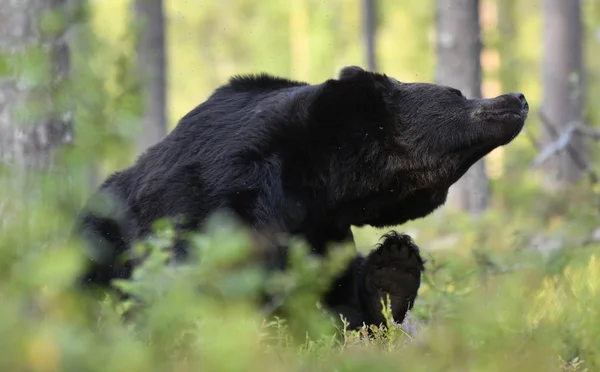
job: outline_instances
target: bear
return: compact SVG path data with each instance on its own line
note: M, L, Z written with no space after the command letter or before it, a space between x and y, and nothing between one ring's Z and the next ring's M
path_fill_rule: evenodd
M200 231L209 217L217 211L228 211L262 237L270 252L264 263L271 270L285 269L288 247L276 238L279 234L302 237L316 256L323 256L334 243L353 243L352 226L392 227L427 216L445 203L449 188L476 162L494 149L508 144L521 132L528 114L528 103L523 93L507 93L493 98L468 99L457 89L439 84L420 82L402 82L386 74L369 71L357 66L347 66L340 69L337 77L314 85L265 73L232 76L227 83L215 89L208 98L180 119L177 125L163 140L146 150L131 167L111 174L97 191L103 198L85 206L78 218L77 230L88 246L89 265L81 279L83 284L107 286L113 278L128 278L136 262L118 260L136 241L150 234L153 221L166 217L177 218L177 232ZM352 319L352 326L364 323L375 324L381 320L375 304L382 293L392 294L394 321L401 322L406 311L411 308L419 288L423 262L418 248L407 235L392 233L366 257L357 255L324 296L326 306ZM174 260L187 259L186 243L183 238L173 245Z
M382 312L382 300L387 301L389 295L389 304L393 321L398 324L403 322L408 310L413 308L421 282L421 276L424 269L424 261L420 254L420 249L408 234L400 234L393 230L382 236L380 243L376 244L366 257L358 253L345 270L334 282L331 290L325 293L324 303L331 312L343 316L349 330L355 330L362 326L381 325L387 325Z

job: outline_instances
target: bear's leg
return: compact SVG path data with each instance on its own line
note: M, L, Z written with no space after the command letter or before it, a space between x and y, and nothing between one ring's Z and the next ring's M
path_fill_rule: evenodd
M130 262L119 263L118 260L119 255L126 251L128 247L122 233L122 226L116 221L109 218L104 218L91 213L82 215L80 225L76 227L81 229L82 234L85 239L86 247L89 258L86 263L85 271L78 278L79 285L88 286L96 286L105 287L109 285L110 281L116 278L125 278L130 276L132 268Z
M408 310L412 309L421 283L421 277L424 270L424 261L420 254L420 250L410 236L393 231L384 235L383 240L368 256L364 264L364 286L361 294L364 298L367 312L376 319L376 324L385 322L382 312L381 300L386 301L389 294L392 315L396 323L402 323Z
M392 313L395 322L399 324L404 320L406 312L413 307L420 285L424 262L420 255L419 248L408 235L400 234L393 231L384 235L383 239L367 257L357 256L332 286L331 290L327 293L325 302L331 310L345 317L351 330L359 327L364 323L368 325L375 325L386 324L382 312L381 300L386 301L389 294Z

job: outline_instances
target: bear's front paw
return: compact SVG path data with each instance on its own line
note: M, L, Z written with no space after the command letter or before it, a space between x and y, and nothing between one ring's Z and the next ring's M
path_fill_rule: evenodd
M412 308L420 286L422 272L424 268L424 261L420 255L419 249L410 236L393 231L383 236L383 240L368 256L364 264L364 274L367 310L377 323L386 323L382 313L381 301L386 302L389 294L392 313L395 322L399 324L404 320L406 312Z

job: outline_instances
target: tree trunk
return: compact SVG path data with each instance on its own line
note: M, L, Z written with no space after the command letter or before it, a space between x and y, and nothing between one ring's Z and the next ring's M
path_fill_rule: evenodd
M141 131L137 141L138 152L142 152L162 139L167 133L166 70L167 63L165 45L165 19L162 0L134 0L134 12L136 20L140 21L142 27L139 34L139 41L137 47L137 64L140 75L141 93L144 97L144 112Z
M581 9L580 0L544 0L543 53L542 71L543 75L542 110L545 119L542 134L542 143L546 145L557 140L559 135L571 123L581 120L582 116L583 90L582 81L582 36ZM568 151L562 151L548 160L543 166L544 178L544 185L549 189L563 188L576 182L582 174L582 170L574 161ZM570 146L572 150L578 152L580 158L585 160L585 151L582 138L578 135L573 135L570 140Z
M376 39L376 11L377 7L376 0L362 0L363 6L364 32L366 51L367 69L371 71L376 71L377 66L376 63L375 47Z
M55 18L44 18L52 11L56 11L58 15L66 16L66 6L70 5L68 0L24 0L20 1L0 0L0 55L7 68L0 77L0 162L19 166L50 167L53 161L53 150L72 139L71 113L61 87L66 83L69 70L69 49L65 39L66 29L60 26L59 22L45 22L46 28L42 31L41 20L48 21Z
M480 58L481 48L478 0L437 0L437 57L436 80L438 84L448 85L461 90L467 98L481 98L481 67ZM485 169L485 160L482 159L471 167L465 175L450 188L449 199L450 205L475 215L482 213L489 205L490 196L489 181Z

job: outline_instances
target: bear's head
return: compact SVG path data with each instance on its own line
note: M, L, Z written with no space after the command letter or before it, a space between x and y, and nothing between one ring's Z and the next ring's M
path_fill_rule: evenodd
M404 83L386 75L366 71L359 67L351 66L342 68L337 79L330 79L319 85L313 100L305 109L314 130L311 140L320 150L313 155L329 157L327 167L321 170L319 179L327 179L325 198L330 208L326 213L354 225L390 226L427 215L445 202L449 187L465 174L470 167L494 149L509 143L520 133L528 114L528 103L522 93L507 93L494 98L470 99L454 88L430 83Z

